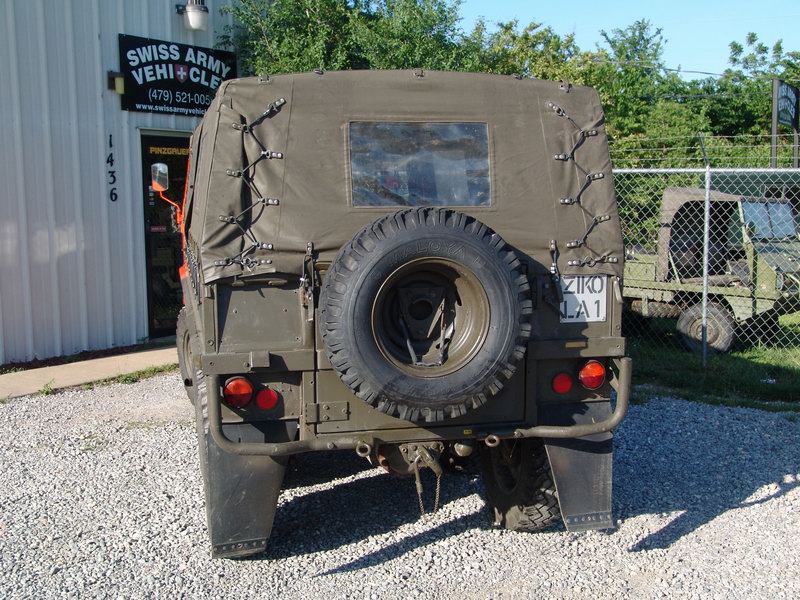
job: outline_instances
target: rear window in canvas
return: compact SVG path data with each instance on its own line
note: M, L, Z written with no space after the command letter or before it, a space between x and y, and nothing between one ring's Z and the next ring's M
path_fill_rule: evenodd
M491 202L489 159L488 128L486 123L403 122L351 122L349 131L352 192L352 204L357 207L382 206L489 206Z

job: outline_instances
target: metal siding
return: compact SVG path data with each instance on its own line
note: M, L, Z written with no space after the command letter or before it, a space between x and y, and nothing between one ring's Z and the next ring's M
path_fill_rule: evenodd
M106 71L119 70L118 33L122 33L210 47L231 19L218 13L220 5L229 5L231 0L209 0L209 32L186 32L171 0L66 0L56 3L43 0L7 0L0 9L0 79L8 84L0 87L0 147L0 342L0 364L136 343L146 338L148 326L140 139L142 130L192 130L198 121L195 117L122 111L117 93L106 89ZM105 160L109 135L113 135L118 201L109 202Z
M29 356L33 351L33 338L30 293L31 287L30 263L27 248L28 227L25 200L25 184L22 154L19 150L22 143L22 126L16 29L16 15L13 3L6 3L4 12L5 46L1 55L7 57L7 61L2 61L3 72L7 71L9 85L0 87L2 103L0 117L0 139L11 141L0 145L0 165L6 167L7 173L3 180L6 184L0 188L3 198L1 203L3 231L2 239L4 249L0 255L0 293L3 312L3 333L2 362L6 362L18 356L22 357Z

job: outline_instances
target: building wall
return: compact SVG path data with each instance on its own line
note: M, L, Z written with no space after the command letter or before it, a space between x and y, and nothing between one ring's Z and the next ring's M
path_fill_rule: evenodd
M231 20L218 9L232 0L207 0L210 24L206 32L187 32L172 0L3 0L0 4L0 340L0 364L136 343L146 339L148 328L140 135L141 129L192 131L199 119L187 116L121 111L119 95L107 88L106 72L119 70L118 34L122 33L213 48L216 38ZM113 142L118 200L110 202L106 160L110 135Z

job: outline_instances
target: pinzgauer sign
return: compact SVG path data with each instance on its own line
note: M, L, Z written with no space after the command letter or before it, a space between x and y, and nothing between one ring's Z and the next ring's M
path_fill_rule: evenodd
M202 116L223 80L236 77L235 55L230 52L146 38L119 34L120 65L125 81L125 92L121 97L123 110L182 114Z

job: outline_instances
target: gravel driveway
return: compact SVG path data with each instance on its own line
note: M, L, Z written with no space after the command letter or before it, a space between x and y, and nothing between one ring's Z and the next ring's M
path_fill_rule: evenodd
M135 383L17 399L0 406L0 598L83 597L166 598L179 596L231 598L408 598L644 597L793 598L800 596L800 424L794 415L715 407L665 398L634 407L618 433L615 460L615 513L620 529L608 533L568 534L561 528L542 534L517 534L494 529L478 495L479 482L465 475L444 478L442 490L443 510L420 520L413 482L382 475L352 453L299 456L292 466L277 514L271 545L265 556L243 561L210 560L191 413L176 373Z

